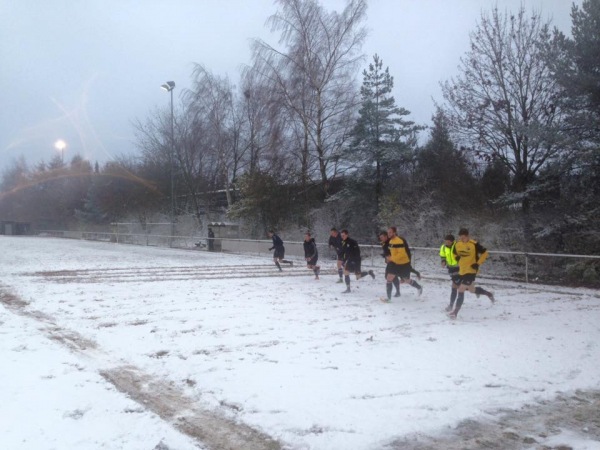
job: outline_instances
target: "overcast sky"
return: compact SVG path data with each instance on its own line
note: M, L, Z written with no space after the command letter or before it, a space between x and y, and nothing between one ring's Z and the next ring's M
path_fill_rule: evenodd
M227 75L237 85L241 66L250 62L250 39L258 37L275 44L278 37L265 26L266 19L277 10L273 0L0 0L0 153L0 171L22 154L31 165L50 160L57 152L53 144L59 139L66 141L65 160L77 153L92 161L103 163L120 154L136 152L132 122L136 118L143 120L156 108L169 108L169 95L159 86L170 79L176 82L175 97L189 87L193 63L200 63L217 75ZM489 11L496 2L491 0L370 0L366 25L370 33L363 50L367 57L365 66L377 52L394 77L396 103L412 112L410 118L421 124L430 124L434 100L441 101L439 82L455 75L459 59L468 50L469 36L484 11ZM570 32L571 0L497 0L500 10L517 11L520 5L539 11L563 32ZM342 10L345 0L321 0L326 9Z

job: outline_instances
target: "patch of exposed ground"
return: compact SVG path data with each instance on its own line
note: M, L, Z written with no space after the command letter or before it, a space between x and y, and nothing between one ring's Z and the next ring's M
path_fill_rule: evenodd
M279 272L274 265L239 265L237 266L202 266L135 268L92 269L76 270L45 271L26 273L22 275L39 277L46 281L50 281L58 283L104 283L109 282L113 283L140 282L179 281L192 279L197 280L234 278L238 279L242 278L296 276L309 276L313 273L302 266L291 268L286 268L283 272ZM323 274L333 274L338 272L331 270L322 270Z
M162 380L153 379L131 366L124 366L101 371L101 375L110 382L119 390L172 424L178 429L184 433L195 438L212 449L219 450L276 450L281 449L281 445L269 436L243 424L237 423L215 413L198 409L191 400L175 387Z
M23 310L29 304L11 293L5 290L3 286L0 286L0 302L6 306L10 310L14 312L18 312L19 310Z
M389 450L471 450L482 449L503 450L507 449L516 450L532 449L539 450L574 450L570 445L555 443L548 445L549 440L556 441L563 432L580 437L582 441L592 442L598 446L588 448L600 448L600 391L594 390L585 391L579 390L572 394L562 394L552 400L525 405L518 410L503 410L488 412L493 418L474 420L470 419L462 421L452 430L439 435L414 434L397 440L384 447Z
M0 303L4 304L9 311L33 319L46 325L44 330L48 338L61 343L73 351L83 352L88 349L97 349L96 343L88 339L73 331L66 330L60 327L54 322L53 318L43 312L28 308L29 303L21 299L0 285Z

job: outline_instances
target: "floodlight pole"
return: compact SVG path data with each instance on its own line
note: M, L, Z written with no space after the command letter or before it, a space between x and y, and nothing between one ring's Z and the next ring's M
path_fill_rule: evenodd
M174 184L174 155L175 151L174 128L174 120L173 97L173 91L175 87L175 81L168 81L161 86L164 91L170 92L171 120L171 141L170 164L170 178L171 200L171 215L170 220L171 224L170 235L170 246L172 246L173 238L175 233L174 226L175 213Z
M64 149L65 149L67 145L65 141L61 139L59 139L55 144L55 148L61 152L61 162L64 166Z

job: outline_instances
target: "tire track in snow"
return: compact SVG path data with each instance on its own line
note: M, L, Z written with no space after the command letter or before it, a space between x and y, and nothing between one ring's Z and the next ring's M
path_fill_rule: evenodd
M214 412L203 410L195 406L195 402L166 381L144 373L133 365L127 365L108 368L101 368L97 371L119 391L125 394L144 408L154 413L183 433L197 440L200 444L209 449L220 450L280 450L282 447L280 443L266 434L247 425L235 422ZM50 339L60 343L72 351L92 360L98 367L111 365L110 356L103 352L94 341L88 339L76 332L62 328L55 323L52 317L39 311L27 308L30 304L10 292L6 286L0 286L0 302L9 312L32 319L45 325L41 331Z
M197 439L203 444L214 450L281 450L280 444L269 436L254 429L244 424L237 423L213 413L196 408L193 401L185 396L182 392L164 381L155 379L141 372L133 366L122 366L107 370L103 370L99 373L120 391L124 393L137 402L158 415L182 432Z

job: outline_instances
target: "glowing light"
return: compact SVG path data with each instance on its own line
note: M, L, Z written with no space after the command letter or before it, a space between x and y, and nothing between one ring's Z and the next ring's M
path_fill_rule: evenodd
M57 150L61 152L61 161L64 161L64 149L65 149L67 145L65 141L61 139L60 139L55 142L54 146Z
M66 147L67 145L65 141L61 139L60 139L55 142L54 147L58 150L62 152Z

